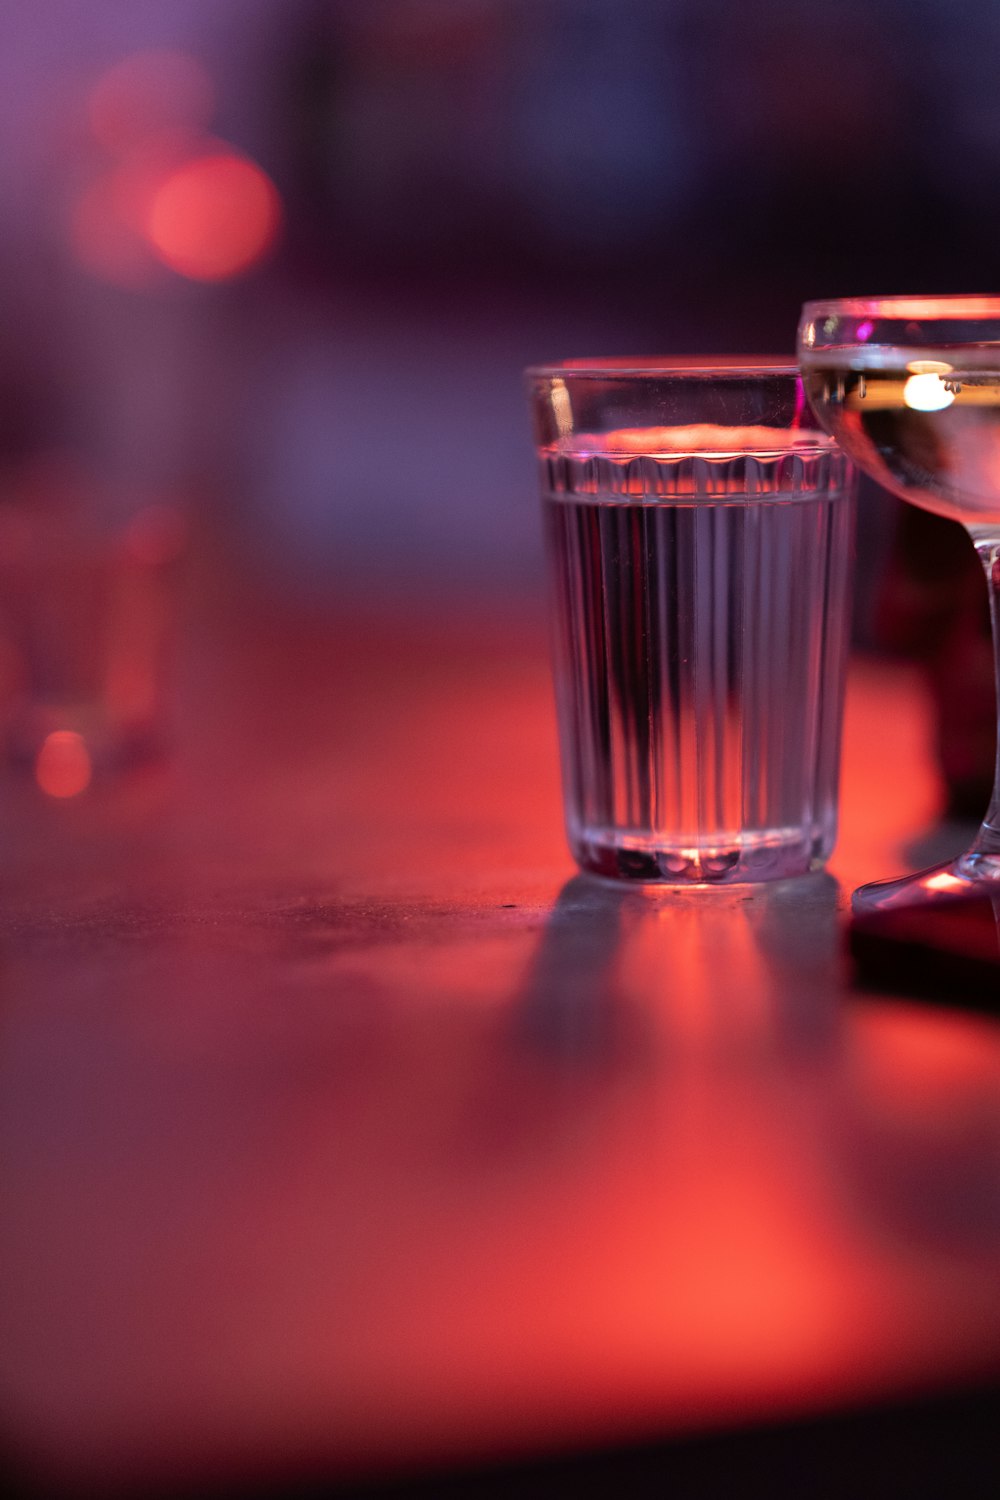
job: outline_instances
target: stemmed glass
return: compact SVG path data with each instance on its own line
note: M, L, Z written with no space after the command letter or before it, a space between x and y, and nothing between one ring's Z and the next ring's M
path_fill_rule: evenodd
M984 567L989 588L998 692L1000 701L1000 296L911 296L838 299L806 303L799 327L799 355L805 388L819 422L864 471L904 500L965 524ZM897 880L865 886L853 896L856 910L881 910L976 890L1000 898L1000 753L998 749L996 780L986 817L970 849L950 863Z

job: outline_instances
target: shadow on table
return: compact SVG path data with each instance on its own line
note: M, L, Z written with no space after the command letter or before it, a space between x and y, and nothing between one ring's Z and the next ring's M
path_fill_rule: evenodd
M516 1046L562 1066L583 1071L602 1067L621 1046L625 1036L625 1009L615 980L616 963L623 937L623 908L636 897L628 887L617 887L577 874L562 887L545 925L543 936L513 1010L512 1038Z
M518 1046L566 1070L591 1071L606 1068L656 1034L726 1048L734 1036L746 1041L749 1033L763 1029L784 1048L795 1052L827 1044L835 1030L842 971L837 881L823 871L800 879L752 887L682 888L618 886L581 874L564 884L548 918L541 942L515 1004L512 1035Z

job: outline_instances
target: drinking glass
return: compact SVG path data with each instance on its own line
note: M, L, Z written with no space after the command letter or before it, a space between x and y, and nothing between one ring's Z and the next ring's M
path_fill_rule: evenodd
M134 507L129 515L109 520L92 488L57 464L39 463L27 478L4 494L0 506L0 762L30 772L45 794L58 798L75 796L95 780L156 757L162 752L168 675L175 625L176 564L184 543L183 519L172 506L157 503Z
M705 360L590 361L529 370L551 579L554 663L567 833L572 852L583 870L617 879L680 885L726 884L797 876L824 864L835 838L853 512L852 470L838 447L812 420L793 362Z
M985 570L990 597L995 655L1000 669L1000 296L868 296L806 303L799 327L799 354L805 388L817 419L861 469L906 501L965 524ZM895 881L876 882L855 893L856 909L882 909L974 892L1000 894L1000 752L993 794L980 831L969 849L955 860Z

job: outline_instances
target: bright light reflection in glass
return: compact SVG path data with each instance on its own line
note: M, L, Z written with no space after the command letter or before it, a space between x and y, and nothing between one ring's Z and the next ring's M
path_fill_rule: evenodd
M551 398L554 416L561 436L569 436L572 431L572 412L569 394L564 381L560 379L554 379L552 383Z
M939 374L929 373L918 373L908 376L903 389L903 399L907 407L917 411L930 412L946 409L955 399L955 392L946 388Z
M968 882L946 871L942 871L925 879L924 884L925 889L936 892L967 891L969 887Z
M82 736L73 731L54 731L45 738L37 754L35 766L35 778L41 790L51 797L63 799L73 797L85 790L91 781L92 767L90 756Z

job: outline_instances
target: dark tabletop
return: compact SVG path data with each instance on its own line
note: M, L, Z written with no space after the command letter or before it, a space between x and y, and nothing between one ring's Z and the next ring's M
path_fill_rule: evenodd
M805 1445L816 1493L844 1413L910 1411L909 1454L927 1400L955 1444L947 1402L983 1402L1000 1367L1000 1024L960 1007L871 994L852 984L842 945L850 887L907 867L907 844L932 822L937 795L918 680L900 667L859 663L851 677L841 842L828 873L769 887L675 893L622 890L575 875L564 846L544 635L533 613L297 612L234 595L200 605L178 695L171 760L58 803L11 774L3 784L0 935L2 1154L0 1405L8 1452L25 1487L79 1494L307 1480L417 1482L424 1472L496 1475L525 1462L544 1490L549 1454L707 1454L707 1464L769 1429Z

